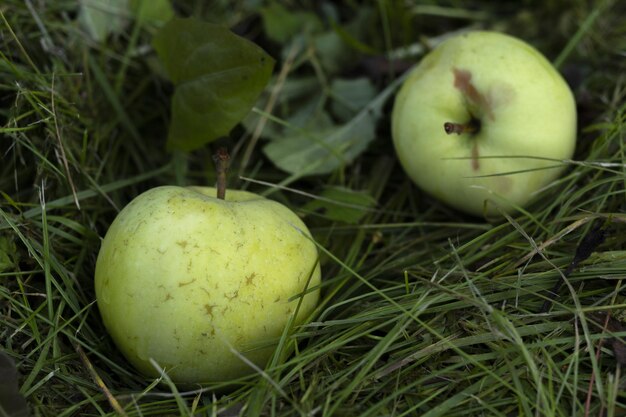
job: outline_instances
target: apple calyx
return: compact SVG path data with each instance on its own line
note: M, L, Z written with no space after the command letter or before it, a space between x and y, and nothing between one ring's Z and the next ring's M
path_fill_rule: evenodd
M216 165L217 177L217 181L216 185L217 191L217 198L224 200L226 192L226 174L228 169L228 165L230 158L230 156L225 146L221 146L214 155L213 159Z

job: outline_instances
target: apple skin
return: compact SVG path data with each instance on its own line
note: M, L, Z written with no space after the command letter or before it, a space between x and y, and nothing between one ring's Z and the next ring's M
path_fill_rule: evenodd
M497 213L499 209L508 212L527 205L536 197L537 192L559 176L564 167L558 162L573 157L576 139L576 109L573 94L561 76L540 52L521 40L501 33L480 31L467 33L446 40L432 51L414 68L397 95L392 113L392 136L398 157L406 173L419 187L452 207L477 216ZM467 123L474 120L480 123L477 133L447 134L444 130L444 122ZM552 158L558 161L551 161L528 158L498 158L506 156Z
M300 322L313 311L319 299L320 270L317 250L304 223L290 210L279 203L245 191L227 191L225 200L217 199L215 188L163 186L146 191L128 204L113 221L103 241L96 263L95 284L97 303L105 326L121 352L142 373L155 377L159 374L149 361L152 357L175 383L204 383L228 381L253 372L252 368L230 350L235 350L262 368L274 351L276 342L296 310L302 292L307 288L311 289L302 299L295 322Z

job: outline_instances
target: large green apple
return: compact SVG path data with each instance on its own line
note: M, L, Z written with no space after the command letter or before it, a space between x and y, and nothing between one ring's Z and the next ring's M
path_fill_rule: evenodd
M562 171L562 161L573 157L576 137L576 108L571 90L560 75L541 53L523 41L504 34L492 32L470 32L444 41L423 59L406 80L396 98L392 114L392 136L400 162L411 179L424 190L455 208L476 215L495 213L499 208L508 211L531 202L540 190L554 180Z
M147 375L156 376L157 372L150 362L152 357L174 381L181 383L223 382L250 373L252 369L241 356L260 366L264 365L272 353L277 339L297 310L296 323L310 314L318 302L320 275L317 250L304 223L291 210L276 202L245 191L227 191L226 200L218 199L214 188L165 186L152 189L138 196L122 210L111 225L103 241L96 264L95 281L97 303L105 325L116 345L134 366Z

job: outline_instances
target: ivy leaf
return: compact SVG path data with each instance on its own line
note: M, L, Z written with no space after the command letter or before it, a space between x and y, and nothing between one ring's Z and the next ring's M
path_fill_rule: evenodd
M314 32L322 28L322 24L318 17L312 12L298 11L291 11L278 2L274 1L267 6L261 8L260 12L262 19L265 32L269 38L279 43L283 44L298 34L304 31Z
M129 20L128 4L128 0L80 0L80 8L78 16L78 22L91 38L93 40L97 42L101 42L110 34L115 34L123 32Z
M140 21L149 21L159 23L163 23L168 21L174 17L174 12L173 7L169 0L130 0L130 9L135 16Z
M229 133L232 128L246 116L267 84L272 72L274 61L262 48L219 25L203 22L194 18L173 18L154 36L153 45L169 77L176 87L172 100L172 113L168 137L168 147L189 151L200 147Z
M98 42L102 42L110 35L115 35L123 33L126 29L132 17L143 23L148 22L159 24L166 22L174 16L174 10L169 0L79 0L80 7L78 17L78 21L81 26L94 41Z
M376 96L376 89L368 78L358 78L349 80L345 79L334 79L331 85L330 92L333 100L330 106L334 116L343 121L347 121L352 117Z
M365 191L356 191L343 187L333 187L325 190L320 194L320 199L314 200L306 204L303 208L306 211L313 211L321 213L327 218L334 221L338 221L351 224L356 224L376 203L375 199Z
M270 160L279 168L287 172L304 176L327 174L353 161L358 155L364 151L375 136L375 118L370 115L363 116L346 125L312 129L300 129L294 133L273 141L266 145L263 150Z
M364 151L375 137L375 130L376 124L382 113L383 106L389 97L405 79L408 74L404 74L393 82L343 125L328 127L321 129L300 129L295 133L270 142L262 149L268 158L279 168L287 172L300 176L327 174L351 162Z
M275 108L292 109L292 103L297 103L296 108L304 101L306 105L314 99L319 98L320 92L320 87L318 78L314 76L307 76L301 78L293 77L287 78L284 83L280 94L277 99ZM275 139L280 138L284 129L282 125L269 118L262 132L263 137L271 139ZM260 121L265 116L256 112L250 112L242 122L247 131L251 133L256 129ZM256 103L256 108L263 108L269 96L267 90ZM290 123L294 123L293 117L290 117L286 120Z

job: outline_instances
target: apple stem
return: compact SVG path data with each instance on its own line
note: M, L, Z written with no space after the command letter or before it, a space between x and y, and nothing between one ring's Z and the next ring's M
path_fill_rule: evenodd
M217 198L224 200L226 192L226 173L227 173L230 156L225 146L220 146L213 157L216 166L217 174Z
M448 122L444 123L444 130L448 135L456 133L458 135L465 134L463 133L472 134L478 132L480 126L474 121L469 121L471 122L461 124L457 123Z

